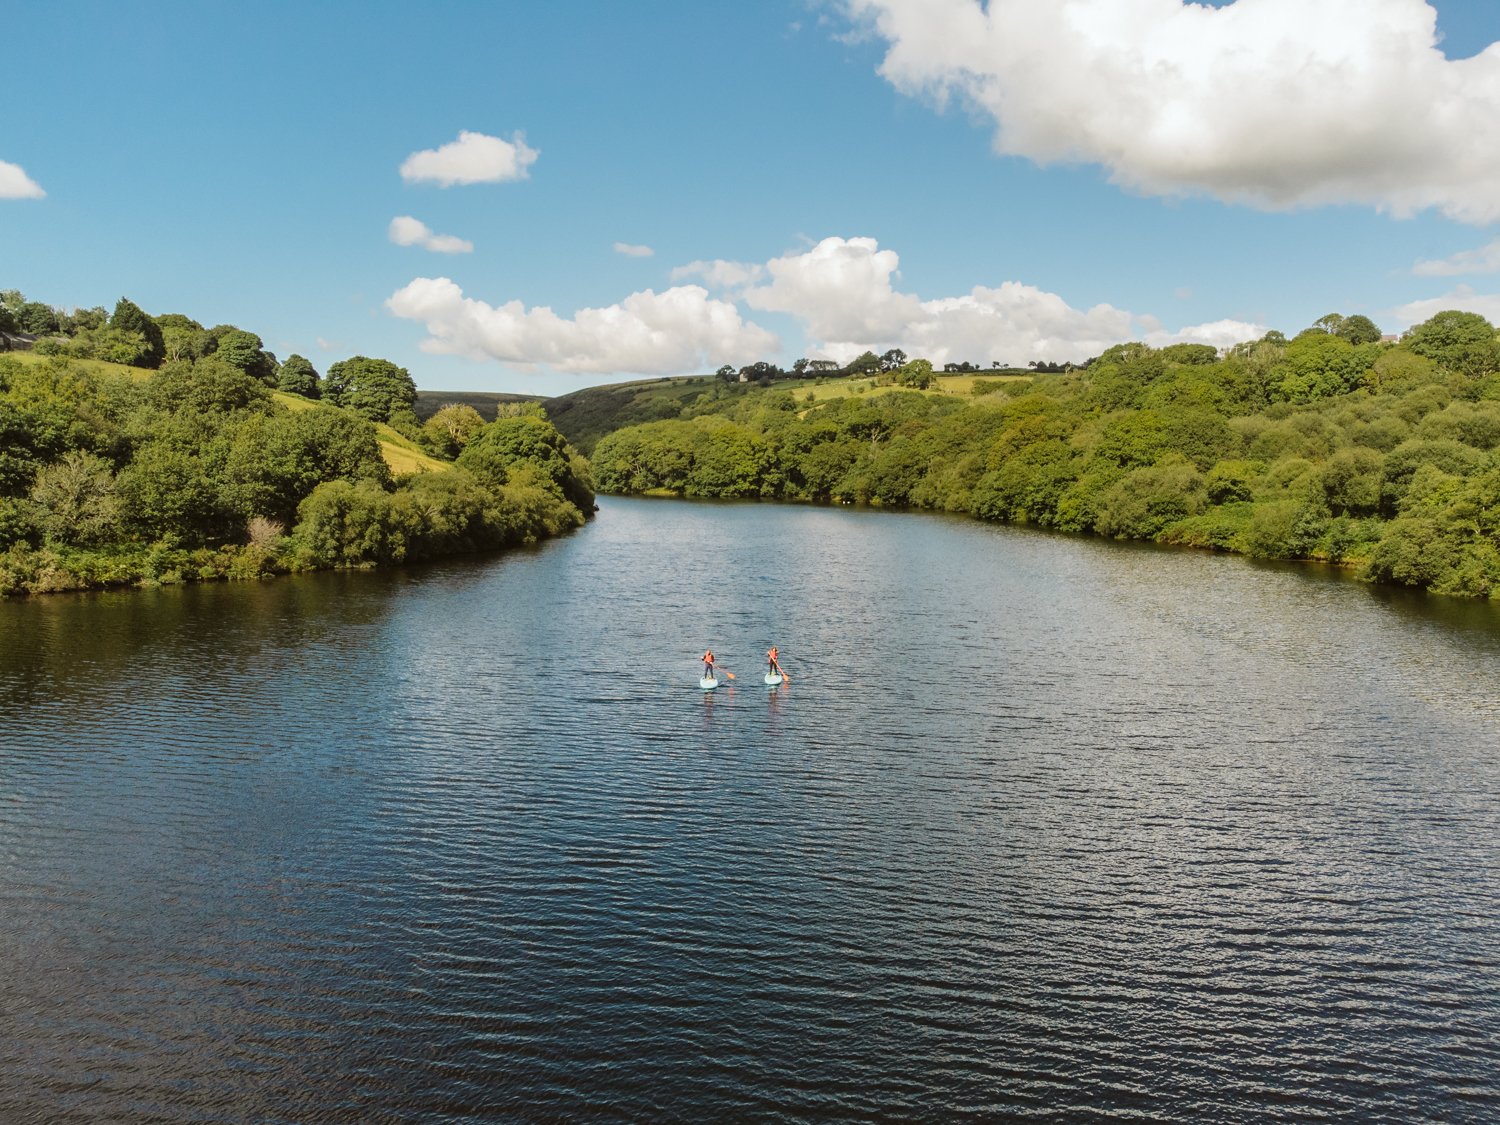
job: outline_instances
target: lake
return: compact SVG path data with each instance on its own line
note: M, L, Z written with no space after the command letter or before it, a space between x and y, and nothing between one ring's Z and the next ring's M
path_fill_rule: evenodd
M1376 590L1325 572L915 515L803 507L608 499L589 528L533 551L412 569L0 603L0 1120L62 1122L838 1121L907 1120L1492 1122L1500 1117L1500 614L1492 607ZM696 684L705 645L737 679L709 694ZM778 644L791 682L766 689L762 653Z

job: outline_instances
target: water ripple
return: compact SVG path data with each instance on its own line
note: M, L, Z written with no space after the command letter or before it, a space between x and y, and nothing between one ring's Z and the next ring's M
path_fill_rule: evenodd
M0 604L0 958L0 1121L439 1122L494 1120L1494 1121L1500 1110L1500 622L1241 560L1091 543L945 520L820 510L608 501L599 522L570 539L489 563ZM710 643L740 679L710 694L695 688L695 658ZM769 691L757 681L761 652L779 643L793 680Z

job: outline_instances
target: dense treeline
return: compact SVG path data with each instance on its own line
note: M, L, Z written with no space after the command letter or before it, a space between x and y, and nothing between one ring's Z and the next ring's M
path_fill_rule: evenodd
M1324 560L1359 567L1369 578L1473 596L1500 596L1500 349L1493 326L1478 315L1446 311L1414 329L1400 344L1383 343L1367 318L1330 316L1289 342L1279 332L1219 354L1190 344L1157 350L1135 343L1112 348L1082 370L1016 383L980 383L972 401L902 390L822 402L782 389L759 390L728 404L705 395L673 417L619 430L597 443L592 462L601 491L848 502L936 509L1060 529L1236 551L1259 557Z
M440 470L396 478L383 456L374 418L400 418L409 376L389 362L359 357L331 366L325 379L301 365L277 364L251 334L234 329L206 348L203 338L135 378L101 373L58 347L42 360L0 357L0 593L39 592L106 585L259 576L287 571L413 561L531 542L579 526L594 507L587 463L569 447L538 405L507 407L489 424L469 406L446 406L419 428L413 419L399 427L447 464ZM284 378L301 378L301 398L273 389ZM168 341L170 327L148 318Z

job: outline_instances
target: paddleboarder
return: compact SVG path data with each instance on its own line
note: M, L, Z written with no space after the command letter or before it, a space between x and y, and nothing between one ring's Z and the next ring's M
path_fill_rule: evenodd
M778 647L772 646L767 653L768 665L768 675L779 675L785 677L785 674L778 661Z
M703 678L715 678L715 658L711 649L707 649L703 657L703 663L704 667L703 674Z

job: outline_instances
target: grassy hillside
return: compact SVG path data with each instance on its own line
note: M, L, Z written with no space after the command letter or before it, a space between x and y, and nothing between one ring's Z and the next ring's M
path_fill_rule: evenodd
M400 475L422 472L444 471L451 468L451 464L433 457L423 451L413 442L385 423L375 423L383 458L393 473ZM315 401L278 391L273 393L273 399L289 410L297 411L311 409L318 405Z
M427 390L419 390L413 409L419 420L425 421L445 405L454 404L471 406L487 421L495 420L497 405L505 403L538 401L539 397L510 393Z
M122 376L134 379L146 379L155 372L149 370L100 360L71 358L67 360L70 365L99 375ZM44 356L33 351L0 352L0 357L27 365L38 365L43 364L53 357Z
M394 474L405 474L446 470L451 467L449 463L432 457L418 448L416 444L385 424L376 424L382 455ZM155 373L150 370L97 360L71 358L66 361L72 366L84 369L99 375L143 380ZM273 391L273 399L290 410L305 410L317 405L313 400ZM8 359L30 366L45 363L50 358L30 351L1 353ZM523 396L490 396L519 399Z
M719 410L762 388L758 384L721 381L708 375L646 380L586 388L544 401L549 416L567 439L586 454L591 454L598 441L609 433L625 427L681 417L685 408ZM788 379L773 381L770 388L790 392L800 404L885 393L893 388L871 377L836 377L817 379ZM1030 381L1030 374L1011 372L940 376L926 394L939 397L972 397L978 383L999 384Z

